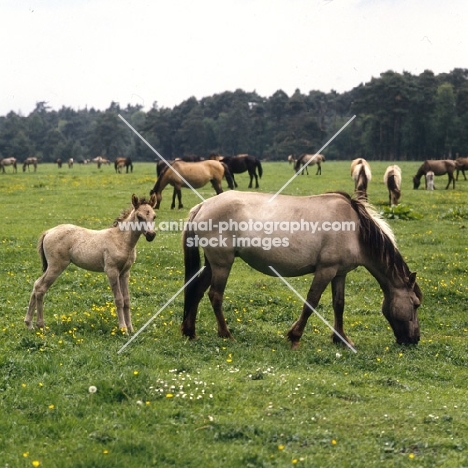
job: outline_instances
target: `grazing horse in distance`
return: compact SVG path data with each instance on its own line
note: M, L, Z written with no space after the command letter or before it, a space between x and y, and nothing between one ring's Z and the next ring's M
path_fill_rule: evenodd
M291 154L292 155L288 155L287 159L289 164L295 164L296 160L295 156Z
M157 203L155 209L159 209L162 199L162 192L167 185L171 185L174 187L172 200L171 209L175 209L175 201L177 196L179 204L178 208L183 209L181 188L188 188L198 189L204 186L210 181L217 194L223 193L221 182L225 175L230 190L234 188L233 178L226 164L222 162L212 160L208 160L197 162L187 162L179 160L174 162L171 166L167 166L162 169L150 194L156 194Z
M209 157L210 160L214 160L221 161L227 165L232 175L234 183L234 187L239 187L235 179L234 174L239 174L247 171L250 177L248 188L252 188L253 180L255 177L255 188L259 188L258 178L261 178L263 174L263 169L260 160L253 156L246 154L241 154L234 156L222 156L216 153L212 153Z
M218 336L228 338L233 338L226 324L222 306L225 289L234 261L238 257L258 271L270 276L297 277L313 273L314 277L298 320L294 323L287 334L293 348L297 348L309 317L317 306L328 283L332 284L332 301L335 319L332 340L337 343L344 341L352 346L343 329L343 318L346 275L362 264L377 280L383 292L382 312L392 328L398 344L418 344L420 334L417 310L422 300L422 294L416 281L416 274L410 271L396 245L391 228L370 206L343 193L331 193L314 196L297 196L279 195L273 201L270 194L233 191L221 194L195 206L190 212L183 234L183 245L185 265L185 281L191 280L185 289L184 314L181 330L183 334L191 339L196 338L196 317L199 304L206 290L218 323ZM301 224L310 220L320 226L330 223L352 223L355 228L336 230L317 230L314 235L305 235L304 231L289 232L276 228L272 238L272 232L242 229L241 225L253 220L264 225ZM225 232L225 242L220 246L218 230L208 230L203 228L209 222L216 226L230 226L230 230ZM200 273L200 244L203 248L205 267ZM205 241L202 246L196 239L202 237Z
M136 244L142 234L150 243L155 237L154 224L155 214L153 209L156 202L155 195L148 200L132 195L132 207L123 212L110 228L99 230L92 230L69 224L59 225L43 233L39 240L38 249L42 261L43 275L35 281L28 308L24 321L28 328L33 329L32 323L34 312L37 308L37 327L44 328L43 304L44 296L48 290L63 271L72 263L79 267L90 271L105 272L113 292L119 326L121 330L133 332L130 309L129 282L130 269L136 258Z
M121 173L121 171L125 166L126 168L126 173L128 173L130 168L131 173L132 171L133 173L133 165L131 159L132 158L126 157L128 158L121 157L117 157L114 163L115 171L117 173Z
M69 158L68 163L68 165L69 169L73 168L74 161L73 158Z
M101 165L104 164L110 165L111 163L111 161L101 156L98 156L94 158L90 161L97 164L97 168L100 169Z
M366 160L362 158L357 158L352 161L351 166L351 175L355 183L355 192L358 198L361 198L367 201L367 190L368 184L371 180L372 176L370 166Z
M434 182L434 172L432 171L428 171L425 176L425 184L426 190L432 191L435 189Z
M25 172L27 167L28 171L30 170L30 167L29 167L32 163L34 170L35 173L37 170L38 159L35 157L28 157L23 163L23 172Z
M387 167L383 179L386 186L389 192L389 206L398 205L399 199L401 195L401 180L402 182L401 173L401 168L397 165L392 165Z
M468 157L460 157L455 160L456 170L457 171L456 175L456 179L458 182L459 172L461 171L464 177L464 180L467 180L467 178L464 171L468 169Z
M5 158L1 160L0 159L0 164L1 172L5 173L5 166L7 166L11 165L13 168L13 172L17 173L17 159L13 157L8 157L10 158Z
M446 174L448 175L448 183L445 189L448 189L451 182L455 190L455 181L454 172L456 168L456 163L452 160L426 160L420 167L417 172L413 179L413 188L418 189L420 185L420 180L423 175L430 171L434 172L434 176L438 176Z
M56 161L58 168L61 168L62 166L62 161L59 157Z
M304 165L305 167L305 171L309 176L308 170L308 166L312 166L316 163L317 167L316 175L321 175L321 163L325 162L325 156L321 154L309 154L303 153L296 161L294 167L295 172L302 170L301 175L304 175Z

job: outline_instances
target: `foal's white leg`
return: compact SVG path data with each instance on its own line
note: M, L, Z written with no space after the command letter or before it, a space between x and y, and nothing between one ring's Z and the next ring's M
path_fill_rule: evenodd
M120 287L123 299L123 312L124 318L127 328L129 332L133 332L133 327L131 319L130 305L129 282L129 278L131 272L127 271L120 276Z
M68 265L68 263L62 267L56 268L49 266L43 275L39 279L35 281L28 308L24 321L26 325L29 329L33 329L32 321L34 312L37 308L37 319L36 323L38 327L43 328L44 326L43 304L44 296L48 290Z
M119 330L127 331L127 326L124 317L124 311L123 313L124 305L124 301L121 289L119 274L118 268L113 267L111 268L106 268L105 271L107 275L109 283L113 292L115 305L117 310L117 314L119 326Z

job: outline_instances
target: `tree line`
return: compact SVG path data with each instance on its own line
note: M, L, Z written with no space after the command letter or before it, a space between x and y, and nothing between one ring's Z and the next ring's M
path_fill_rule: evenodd
M161 155L168 159L193 155L205 157L214 152L225 155L248 153L262 159L285 160L289 154L315 153L355 114L355 119L324 151L328 159L350 159L361 157L371 160L417 160L454 158L457 154L464 156L468 154L468 69L455 69L451 72L436 75L429 69L418 75L388 71L344 93L314 91L304 94L298 89L290 96L280 89L268 98L239 89L233 92L225 92L200 99L191 97L173 108L159 107L156 101L146 113L139 105L128 105L124 108L114 101L106 110L87 109L75 110L69 107L53 110L44 102L38 102L34 110L26 116L11 112L0 118L0 157L14 156L21 161L34 155L45 162L72 158L76 161L91 159L99 155L111 159L120 156L130 157L135 161L153 161L156 157L152 150L121 121L119 114L133 126Z

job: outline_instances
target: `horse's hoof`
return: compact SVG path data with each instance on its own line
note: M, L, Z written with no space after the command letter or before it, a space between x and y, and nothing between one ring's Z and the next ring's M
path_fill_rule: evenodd
M296 350L300 349L300 342L298 341L293 341L295 342L291 342L291 350Z
M31 321L24 321L25 325L29 330L33 330L34 329L33 325Z

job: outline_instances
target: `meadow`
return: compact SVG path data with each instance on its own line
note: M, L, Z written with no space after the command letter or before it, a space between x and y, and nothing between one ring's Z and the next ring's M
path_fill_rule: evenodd
M50 289L45 300L46 329L29 331L23 322L34 281L42 274L36 247L40 232L61 223L72 223L98 230L110 226L122 209L130 205L132 193L147 196L155 181L155 164L136 163L132 174L115 174L113 167L79 166L69 169L47 164L39 165L37 172L0 173L0 278L1 292L0 317L0 467L151 467L155 466L214 467L407 467L468 467L468 235L468 181L458 180L456 190L445 190L446 176L436 178L437 191L413 190L411 180L421 162L402 162L403 182L402 207L387 213L401 251L412 272L416 271L424 299L419 311L421 340L418 346L399 346L380 311L382 294L376 281L362 266L347 276L345 328L358 353L331 343L330 330L312 314L298 349L292 352L284 335L300 314L301 303L279 279L262 275L238 260L233 267L225 295L225 314L236 342L217 337L216 321L206 296L202 301L197 324L198 340L188 341L180 335L184 295L179 296L153 320L155 313L185 284L180 232L159 231L152 244L140 239L130 281L133 321L136 331L152 319L151 324L119 355L118 351L130 339L118 329L112 294L104 274L92 273L70 266ZM283 193L296 195L317 194L334 190L353 191L348 162L326 161L320 175L298 176ZM274 193L294 174L288 163L265 163L259 190ZM183 191L184 210L170 210L171 189L166 188L156 222L184 220L199 198L188 190ZM388 163L374 161L368 199L379 210L384 210L389 197L381 179ZM329 321L333 320L330 289L326 290L317 311ZM304 296L312 277L289 278L290 283ZM248 176L238 175L239 190L247 190ZM215 194L209 185L199 192L206 198Z

